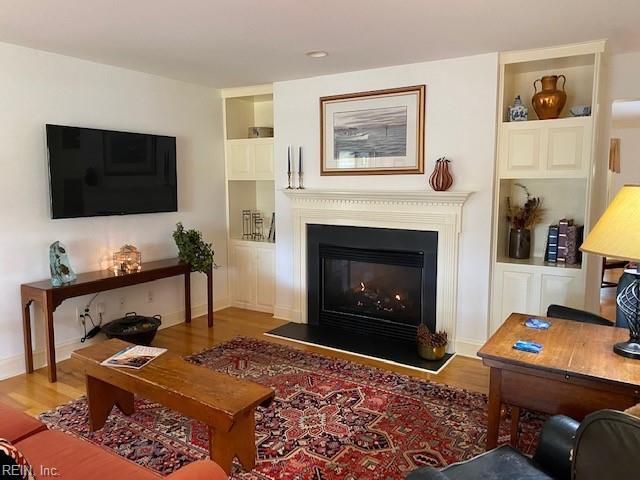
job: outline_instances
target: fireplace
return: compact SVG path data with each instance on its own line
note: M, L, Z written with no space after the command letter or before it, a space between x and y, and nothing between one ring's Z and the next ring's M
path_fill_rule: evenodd
M344 226L307 224L308 324L352 332L411 341L415 341L417 326L422 322L435 331L438 232Z

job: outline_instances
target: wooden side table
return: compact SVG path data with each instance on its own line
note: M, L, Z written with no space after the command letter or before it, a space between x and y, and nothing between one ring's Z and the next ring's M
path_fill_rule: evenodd
M485 344L478 353L486 366L490 367L490 384L488 408L487 451L497 446L502 404L510 405L514 410L511 427L511 440L514 444L517 436L519 408L524 408L553 415L564 414L579 420L593 411L607 408L623 410L638 403L640 399L640 361L616 355L612 349L613 344L628 339L629 334L627 329L550 318L551 326L548 330L534 330L523 325L529 315L513 313ZM511 347L518 340L534 341L543 345L541 352L536 354L516 350Z
M21 297L23 317L23 327L26 370L28 374L33 372L33 357L30 307L32 303L39 303L44 312L45 317L46 351L49 382L55 382L57 378L55 351L54 319L53 314L57 307L66 299L148 282L180 275L184 276L185 300L185 323L191 323L191 292L190 275L192 271L189 265L183 263L177 258L168 259L144 263L141 271L124 275L115 275L111 270L103 270L78 274L74 282L57 287L53 287L49 279L21 285ZM213 327L213 272L211 267L206 273L207 279L207 304L208 326Z

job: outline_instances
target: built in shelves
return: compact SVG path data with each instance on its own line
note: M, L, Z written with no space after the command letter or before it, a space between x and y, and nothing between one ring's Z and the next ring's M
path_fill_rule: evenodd
M576 225L584 225L587 232L589 227L594 158L597 151L596 133L598 116L599 72L605 42L594 42L523 51L500 53L500 82L498 98L499 115L497 121L498 137L494 199L491 331L495 331L509 314L516 310L542 316L551 302L578 308L587 308L586 286L588 278L599 284L599 279L592 276L591 260L588 255L583 256L582 264L549 263L544 261L549 226L564 218L573 219ZM507 219L507 197L516 205L523 205L526 200L526 191L520 185L524 185L531 195L542 199L543 217L532 230L532 245L531 258L521 260L508 257L510 225ZM567 81L564 87L567 97L566 104L558 119L539 120L532 104L534 93L542 87L536 80L548 75L565 76ZM508 108L518 95L528 110L528 121L508 122ZM573 117L570 110L572 106L592 106L591 116ZM559 79L558 87L563 88L563 81Z
M527 259L517 259L506 256L501 256L496 259L498 263L507 265L518 265L536 267L541 267L555 269L582 270L582 264L576 264L556 263L546 262L543 257L531 257Z

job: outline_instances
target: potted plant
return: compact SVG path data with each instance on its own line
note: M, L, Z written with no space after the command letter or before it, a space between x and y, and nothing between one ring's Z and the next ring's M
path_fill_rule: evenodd
M509 244L509 257L519 259L526 259L530 257L531 243L531 229L542 219L542 200L538 197L532 197L530 193L526 187L519 183L513 185L523 189L526 194L527 199L523 206L515 205L511 202L510 197L507 197L507 219L510 225Z
M173 233L173 238L179 250L179 257L181 261L190 265L192 270L205 273L210 269L213 264L213 260L214 252L211 244L203 241L201 232L195 229L185 230L181 222L176 224L176 229Z
M423 359L432 361L442 359L445 355L448 341L447 337L447 333L443 331L434 333L431 332L426 325L421 323L418 327L417 332L417 347L418 355Z

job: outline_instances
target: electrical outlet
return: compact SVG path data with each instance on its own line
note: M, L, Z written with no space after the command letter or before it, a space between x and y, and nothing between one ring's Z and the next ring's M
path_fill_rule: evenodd
M153 303L154 301L154 292L151 290L149 290L147 295L147 299L148 303Z
M121 296L119 300L119 307L121 311L123 311L125 310L126 298L123 296Z
M104 302L101 302L97 303L97 310L98 314L104 314L105 312L105 306Z
M76 307L76 318L78 322L82 325L83 325L85 321L84 318L84 309L79 307Z

